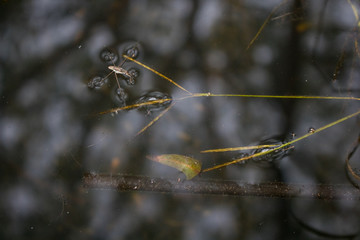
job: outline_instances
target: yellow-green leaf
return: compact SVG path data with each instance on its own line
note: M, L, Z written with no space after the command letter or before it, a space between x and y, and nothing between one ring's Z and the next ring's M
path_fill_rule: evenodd
M201 169L201 162L198 160L187 156L175 154L162 154L164 155L150 156L146 156L151 160L172 167L181 171L185 174L187 180L191 179L200 173Z

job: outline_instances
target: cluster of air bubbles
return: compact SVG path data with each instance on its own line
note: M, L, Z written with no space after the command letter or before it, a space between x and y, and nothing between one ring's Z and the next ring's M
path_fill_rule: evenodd
M240 159L246 157L247 157L251 154L247 153L240 153L236 155L231 159L234 160ZM245 160L241 161L236 164L241 165L242 165L246 163L247 163L248 160Z
M129 76L126 80L127 84L129 85L133 85L135 84L135 80L139 75L139 74L138 70L137 70L133 68L132 68L127 71Z
M100 52L100 59L106 63L108 64L112 64L116 63L118 59L118 54L114 51L106 48L104 49Z
M108 78L103 78L99 76L96 76L91 79L90 79L88 83L88 87L91 89L100 89L105 83L106 85L107 79Z
M293 145L289 145L282 148L278 149L277 149L267 154L253 158L252 157L252 161L256 163L261 165L266 166L276 161L278 161L289 155L293 152L294 148L294 146ZM273 137L275 138L270 138L260 142L258 145L273 145L271 146L265 147L254 150L252 154L265 153L274 149L285 143L289 142L290 141L294 138L295 134L290 134L289 136L285 136L285 139L283 136ZM285 140L281 140L281 138L283 139Z
M151 103L151 101L159 101L158 103L148 104L143 105L138 107L138 110L143 111L148 115L149 115L153 112L162 110L169 106L171 102L171 98L168 94L157 91L152 91L140 97L136 102L136 104L149 103ZM161 100L165 100L166 101L161 101Z
M127 94L123 88L118 88L116 89L116 93L119 97L123 98L127 98Z

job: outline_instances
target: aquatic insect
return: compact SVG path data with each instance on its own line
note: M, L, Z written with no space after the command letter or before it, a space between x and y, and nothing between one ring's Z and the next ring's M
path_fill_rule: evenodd
M175 154L162 154L164 155L151 156L147 156L147 158L151 160L174 168L184 173L185 175L187 180L190 180L201 172L201 162L198 160L187 156Z
M115 74L119 74L126 77L130 79L130 82L134 82L133 76L134 77L130 72L123 68L119 66L108 66L108 69L112 70Z

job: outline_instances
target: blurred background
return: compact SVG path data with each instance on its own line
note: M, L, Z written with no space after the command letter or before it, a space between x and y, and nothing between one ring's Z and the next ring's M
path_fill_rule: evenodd
M176 153L200 159L205 169L241 157L239 152L203 154L201 150L259 144L267 140L274 142L286 141L291 136L302 136L312 128L316 129L359 110L356 101L215 97L196 98L179 101L153 125L140 135L135 135L164 110L168 105L101 114L107 110L153 99L168 97L175 99L183 97L186 93L164 79L130 61L124 61L123 54L131 54L134 58L166 75L191 92L281 95L359 96L359 2L354 0L284 0L190 0L74 1L48 0L4 1L0 2L0 195L0 239L312 239L343 238L360 239L360 208L357 200L326 201L296 198L292 199L184 194L172 194L83 189L82 180L84 173L122 174L175 179L184 177L179 171L145 159L147 155ZM292 154L232 165L202 174L194 179L221 179L247 183L278 182L308 184L351 184L345 169L345 160L359 134L359 118L353 118L295 144ZM132 77L118 75L119 85L108 66L121 65ZM353 166L359 168L359 153L355 152L351 160ZM263 25L261 33L254 38Z

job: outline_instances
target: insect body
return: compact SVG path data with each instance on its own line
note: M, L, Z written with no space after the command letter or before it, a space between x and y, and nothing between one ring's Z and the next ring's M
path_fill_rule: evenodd
M116 73L117 74L123 75L123 76L131 78L133 77L127 70L121 67L115 66L108 66L108 70L109 69Z
M130 69L129 71L119 66L108 66L108 69L112 70L115 74L115 77L117 73L123 76L128 79L127 82L132 85L135 83L135 78L137 77L137 73L134 69ZM117 81L118 81L117 77L116 76Z

